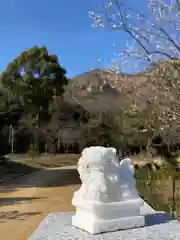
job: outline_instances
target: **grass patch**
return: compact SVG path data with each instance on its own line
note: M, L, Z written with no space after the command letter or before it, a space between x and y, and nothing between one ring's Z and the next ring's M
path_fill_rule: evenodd
M154 171L150 170L146 167L141 168L136 170L137 188L139 192L141 197L146 201L148 202L148 204L158 211L172 212L174 209L179 215L180 213L180 172L175 172L170 169L162 169ZM173 186L174 179L176 179L175 182L175 189Z

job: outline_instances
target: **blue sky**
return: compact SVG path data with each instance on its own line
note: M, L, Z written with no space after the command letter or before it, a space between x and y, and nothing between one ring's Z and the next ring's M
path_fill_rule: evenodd
M103 29L93 29L91 26L91 21L88 16L88 11L98 9L101 0L27 0L0 0L0 7L0 72L4 69L10 61L18 55L24 50L36 45L40 46L45 45L48 49L50 53L54 53L58 55L60 64L66 68L69 77L88 71L92 68L103 67L108 67L113 56L113 43L118 41L119 47L124 48L127 37L124 33L119 34ZM136 8L143 11L146 0L127 0L133 4L136 2ZM101 58L101 67L97 60L98 56Z

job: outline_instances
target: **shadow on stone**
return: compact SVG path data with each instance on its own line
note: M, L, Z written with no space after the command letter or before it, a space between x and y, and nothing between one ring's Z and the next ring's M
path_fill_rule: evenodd
M172 220L171 216L167 213L163 213L163 212L161 213L156 213L145 215L145 226L151 226L161 224L166 223Z

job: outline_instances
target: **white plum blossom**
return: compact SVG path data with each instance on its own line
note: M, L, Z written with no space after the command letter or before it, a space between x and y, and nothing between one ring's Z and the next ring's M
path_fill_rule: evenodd
M103 8L96 12L89 12L89 15L93 22L93 27L98 28L103 28L107 27L120 32L125 31L129 36L132 40L131 44L128 44L127 48L122 51L123 53L124 61L129 60L129 62L136 60L137 65L139 70L144 70L139 68L142 66L146 68L150 64L151 66L152 62L166 59L170 59L172 60L180 58L180 0L148 0L148 6L150 14L147 16L126 5L122 0L110 0ZM123 64L122 57L121 55L120 63ZM117 48L117 57L119 52ZM137 59L140 62L137 64Z

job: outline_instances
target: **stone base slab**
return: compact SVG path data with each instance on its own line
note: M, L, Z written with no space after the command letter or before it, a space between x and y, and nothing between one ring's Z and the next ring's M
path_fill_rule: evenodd
M142 214L140 214L141 208L144 204L144 201L140 198L127 200L127 201L114 202L106 203L89 201L78 198L73 197L72 201L72 205L76 208L76 216L81 218L82 219L96 219L101 220L99 219L107 220L124 218L129 217L138 216Z
M143 216L138 216L122 218L110 220L94 220L90 221L87 219L83 221L80 219L75 215L72 218L72 225L79 228L84 230L91 234L97 234L102 233L115 231L119 230L123 230L135 228L144 226L145 224L145 217Z

